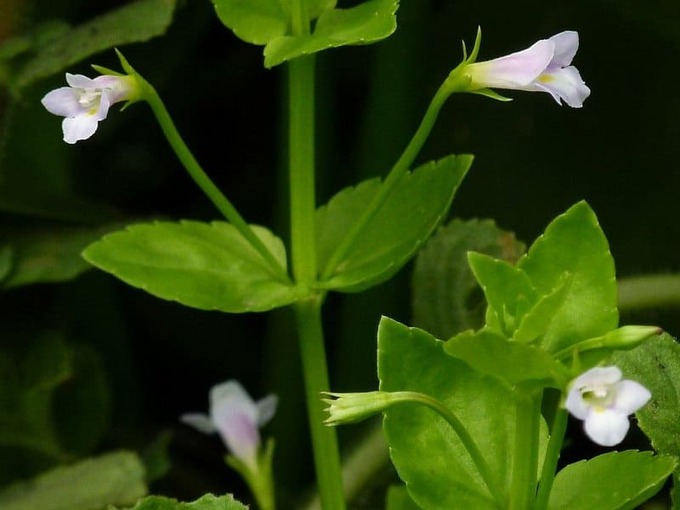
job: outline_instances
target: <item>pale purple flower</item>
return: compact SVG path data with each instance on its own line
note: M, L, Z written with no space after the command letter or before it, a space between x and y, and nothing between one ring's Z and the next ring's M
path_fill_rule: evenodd
M44 107L51 113L65 117L62 126L65 142L73 144L80 140L85 140L94 134L100 121L106 118L111 105L118 102L132 100L137 94L137 85L135 79L130 76L103 75L92 79L85 76L66 73L66 80L69 86L56 89L45 95L41 101Z
M590 90L583 81L578 70L571 64L579 45L579 34L574 31L564 31L547 39L538 41L527 49L488 61L468 63L462 72L471 80L470 86L472 91L482 89L503 89L548 92L559 105L563 99L571 107L582 107L584 101L590 94Z
M594 442L603 446L613 446L619 444L625 437L630 426L628 416L632 414L644 406L651 397L650 391L637 382L630 380L622 380L621 370L615 366L595 367L585 372L571 382L565 406L570 413L577 418L584 421L584 428L586 433Z
M278 401L276 395L270 395L255 403L238 381L230 380L213 387L210 391L210 411L209 416L198 413L183 414L180 418L182 422L189 425L206 434L219 433L231 454L243 462L253 471L258 471L257 455L261 442L259 428L266 424L274 415Z

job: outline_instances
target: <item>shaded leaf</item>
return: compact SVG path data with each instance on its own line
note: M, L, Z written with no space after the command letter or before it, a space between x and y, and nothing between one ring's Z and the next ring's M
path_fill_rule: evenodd
M389 488L387 493L386 510L420 510L419 506L415 504L408 494L406 487L402 485L394 485Z
M406 263L429 236L447 212L460 183L471 165L472 156L448 156L450 157L423 165L402 177L379 210L358 234L344 258L340 261L332 274L319 284L324 288L352 292L356 292L385 281ZM363 213L366 206L378 191L382 183L375 178L355 187L342 190L317 211L317 240L319 267L325 267L334 252Z
M651 497L660 490L665 480L677 465L677 459L669 456L653 456L651 452L626 451L608 453L586 461L581 461L567 466L558 473L555 479L548 506L548 510L631 510Z
M140 501L133 507L129 510L247 510L247 507L234 499L231 495L219 496L215 496L211 494L207 494L193 502L189 503L179 502L173 499L159 496L150 496Z
M286 35L289 30L289 23L290 15L288 6L279 0L212 0L213 5L220 20L224 25L233 31L235 35L246 42L261 45L267 44L273 39Z
M119 505L130 505L146 494L147 490L144 480L144 469L138 457L132 452L120 451L85 460L69 466L59 467L43 474L31 481L16 484L0 493L0 507L5 510L90 510L112 504Z
M447 225L440 227L417 254L412 281L412 305L415 324L440 338L449 338L461 331L481 328L484 323L484 298L468 264L467 255L469 251L484 253L514 264L524 251L524 245L515 239L514 234L501 230L490 220L474 220L464 221L455 219Z
M178 223L166 222L132 225L125 230L110 234L89 246L83 253L86 260L131 285L145 290L155 296L195 308L231 312L265 311L292 303L305 295L307 291L281 281L271 273L267 264L233 226L225 222L202 223L193 221L183 221ZM285 248L279 238L263 227L254 226L253 230L282 266L286 266Z

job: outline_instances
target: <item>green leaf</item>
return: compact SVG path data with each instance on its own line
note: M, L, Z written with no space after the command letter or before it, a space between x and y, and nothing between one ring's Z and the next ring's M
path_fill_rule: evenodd
M53 469L31 481L14 485L0 493L0 507L4 510L86 510L105 507L110 504L119 505L130 505L146 494L147 490L144 480L144 469L138 457L132 452L120 451L85 460L72 465Z
M215 496L211 494L206 494L197 500L189 503L179 502L173 499L159 496L149 496L140 501L133 507L129 510L247 510L247 507L234 499L231 495L219 496Z
M429 236L447 212L457 189L471 164L472 156L450 156L424 165L402 177L382 206L354 240L350 249L331 276L319 284L324 288L350 292L356 292L385 281L406 263ZM375 178L364 182L354 188L346 188L333 197L327 205L321 207L317 212L317 240L319 267L325 267L333 253L343 241L350 226L356 223L367 205L383 184Z
M264 50L265 62L265 67L270 68L294 58L318 52L330 48L356 44L369 44L383 39L391 35L396 29L396 14L399 4L399 0L369 0L350 9L335 9L324 12L318 19L312 33L308 35L292 36L282 36L270 40Z
M480 329L484 324L484 299L467 261L467 252L474 251L487 254L514 264L524 251L524 245L515 239L514 234L501 230L490 220L477 220L463 221L455 219L447 225L440 227L417 254L412 281L412 303L414 324L430 332L438 338L451 338L454 334L470 329Z
M462 360L475 369L482 373L501 378L513 387L521 383L530 383L537 386L544 387L564 388L569 381L571 376L564 366L543 350L532 346L513 342L488 330L482 330L476 333L465 332L458 335L446 342L444 349L448 354Z
M529 308L537 301L536 291L533 287L527 275L520 269L502 260L495 259L487 255L472 252L467 256L470 266L485 295L488 306L487 317L487 325L496 329L500 325L499 333L511 336Z
M292 303L305 295L305 290L280 281L270 271L267 264L233 226L225 222L204 223L192 221L182 221L178 223L166 222L133 225L124 230L106 236L88 247L83 253L86 260L135 287L141 288L158 297L179 302L184 305L200 309L233 312L265 311ZM254 231L284 268L286 264L285 248L279 239L264 227L252 226Z
M653 456L651 452L624 451L607 453L586 461L581 461L567 466L558 473L555 479L548 506L548 510L626 510L633 509L651 497L660 490L665 480L677 465L677 459L669 456Z
M0 284L3 288L10 288L38 283L61 282L73 279L92 267L81 258L80 254L83 249L106 233L121 226L117 224L97 228L83 227L60 227L25 229L7 234L7 249L11 250L11 258L10 269L5 278Z
M456 415L472 437L496 478L499 494L507 494L512 476L512 454L514 450L516 409L513 391L498 379L481 374L462 361L448 355L444 350L444 344L422 330L405 326L387 318L382 318L378 332L380 389L384 391L414 391L424 393L440 401ZM463 444L447 423L436 413L423 407L402 405L388 409L385 413L384 428L392 460L412 499L424 510L489 509L497 507ZM541 432L543 439L546 433L544 426Z
M633 350L616 352L612 357L612 362L621 368L625 378L636 380L651 391L652 397L649 403L636 413L639 426L650 439L655 450L660 453L680 456L680 346L668 333L648 340Z
M95 18L58 36L47 39L41 47L37 48L36 54L19 70L12 84L15 89L24 87L38 80L59 72L80 61L101 51L131 43L145 41L165 33L171 22L176 0L139 0Z
M406 487L401 485L394 485L389 487L386 500L386 510L420 510L419 506L415 504L408 494Z
M290 15L288 6L279 0L212 0L220 21L227 27L233 31L235 35L246 42L259 45L264 45L276 38L286 35L289 30L289 21Z
M564 303L567 293L568 288L569 273L564 273L562 280L553 291L547 294L540 296L534 305L521 320L518 327L512 335L513 341L529 343L543 336L550 327L553 320Z
M584 202L580 202L558 217L547 227L544 234L535 241L526 255L519 260L517 266L525 272L538 292L543 295L551 294L559 285L566 285L565 295L561 306L554 315L540 341L543 348L552 352L566 348L580 340L600 336L618 326L617 295L614 264L606 239L591 208Z

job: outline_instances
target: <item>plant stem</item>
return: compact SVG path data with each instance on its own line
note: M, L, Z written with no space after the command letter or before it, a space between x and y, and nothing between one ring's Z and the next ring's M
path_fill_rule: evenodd
M341 468L337 438L335 429L324 425L324 406L319 393L329 391L329 385L321 318L321 309L322 295L318 295L298 302L294 306L299 334L299 341L303 371L305 378L305 391L319 494L323 510L344 510L345 506L343 492Z
M406 148L380 187L377 193L368 204L358 221L353 225L348 233L332 255L322 273L321 279L327 279L331 277L350 249L359 235L384 203L396 185L406 173L415 159L430 134L440 110L448 97L452 92L449 87L443 85L439 88L431 102L416 132Z
M168 142L178 158L194 181L222 214L239 232L260 255L267 264L275 277L281 281L290 285L291 281L285 269L242 217L228 199L219 190L201 167L181 137L173 121L161 99L153 87L137 74L143 88L143 97L151 108Z
M660 275L647 275L625 278L621 279L618 283L618 292L619 290L618 303L619 309L623 311L648 308L665 307L676 306L680 304L680 274L662 274Z
M540 399L533 390L517 387L515 391L516 415L515 448L513 458L513 471L510 491L509 510L531 510L535 496L538 458L538 445L540 418Z
M557 465L561 451L568 420L568 414L566 410L559 408L556 412L553 423L551 433L543 466L537 495L534 510L543 510L547 509L550 494L556 473Z

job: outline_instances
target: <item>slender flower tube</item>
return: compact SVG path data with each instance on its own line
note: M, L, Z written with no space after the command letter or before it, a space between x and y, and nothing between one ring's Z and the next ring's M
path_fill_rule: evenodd
M584 100L590 95L590 90L583 81L578 70L571 63L578 49L579 43L578 33L574 31L564 31L549 38L537 42L527 49L488 61L476 62L481 37L479 31L472 55L452 72L449 79L456 86L457 90L483 94L498 99L506 99L489 89L499 89L548 92L559 105L563 101L568 105L575 108L582 108Z
M613 446L618 444L625 438L630 426L628 416L632 414L644 406L651 397L650 391L637 382L630 380L622 380L621 370L615 366L592 368L579 376L570 383L569 390L565 404L566 409L575 417L584 421L584 428L587 435L596 443L603 446Z
M261 445L259 428L266 424L274 415L277 404L277 399L276 395L270 395L254 403L252 399L237 381L230 380L213 387L210 391L210 411L209 416L198 413L183 414L180 418L182 422L193 427L206 434L219 433L222 439L233 456L245 463L254 472L258 471L257 455Z
M131 76L119 75L103 75L92 79L85 76L66 73L66 80L69 86L56 89L46 94L41 101L44 107L51 113L65 117L62 123L65 143L73 144L80 140L88 139L95 133L99 122L107 117L110 106L118 102L135 100L138 95L138 86L135 78Z

